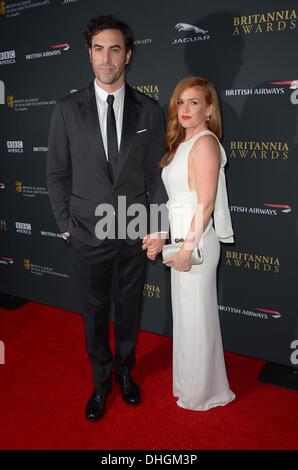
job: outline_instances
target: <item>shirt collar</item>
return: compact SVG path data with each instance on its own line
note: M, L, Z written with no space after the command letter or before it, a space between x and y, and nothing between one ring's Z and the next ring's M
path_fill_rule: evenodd
M94 83L96 96L101 100L106 102L108 95L111 94L115 97L115 100L117 100L122 97L124 96L125 90L125 82L123 82L123 83L119 89L112 93L109 93L103 89L96 83L96 79L95 78Z

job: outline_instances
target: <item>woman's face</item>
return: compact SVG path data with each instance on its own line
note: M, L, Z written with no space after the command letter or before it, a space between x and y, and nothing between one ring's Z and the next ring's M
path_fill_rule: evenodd
M186 89L182 92L178 98L177 103L177 113L178 119L182 127L186 129L201 129L206 128L206 117L211 115L212 109L212 105L208 105L205 98L205 95L201 88L197 87L192 87Z

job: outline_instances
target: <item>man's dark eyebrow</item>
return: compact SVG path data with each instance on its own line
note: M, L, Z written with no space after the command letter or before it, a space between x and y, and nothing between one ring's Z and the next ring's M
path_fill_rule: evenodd
M109 47L110 48L121 48L121 45L117 44L115 44ZM94 45L93 43L93 47L104 47L102 46L104 45L95 43Z

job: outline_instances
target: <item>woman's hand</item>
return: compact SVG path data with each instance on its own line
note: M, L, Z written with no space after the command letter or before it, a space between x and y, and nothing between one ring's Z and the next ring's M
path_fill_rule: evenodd
M174 256L166 259L162 262L165 264L173 266L177 271L188 271L190 270L192 266L190 262L191 256L191 251L186 251L182 249L180 249L178 253Z

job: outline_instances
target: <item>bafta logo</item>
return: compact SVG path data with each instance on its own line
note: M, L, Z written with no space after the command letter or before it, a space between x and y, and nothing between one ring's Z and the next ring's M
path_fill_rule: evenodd
M0 3L0 15L4 15L6 10L6 2L3 0L1 0Z
M24 259L24 268L28 270L30 269L30 260L28 259Z
M22 182L18 181L16 181L15 184L16 191L20 193L22 192Z
M7 229L7 227L6 220L2 219L0 219L0 231L6 231Z
M12 95L8 95L7 98L7 104L9 108L13 108L14 106L14 97Z

